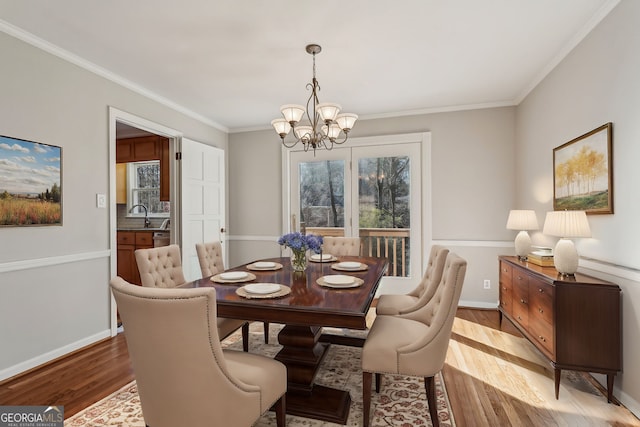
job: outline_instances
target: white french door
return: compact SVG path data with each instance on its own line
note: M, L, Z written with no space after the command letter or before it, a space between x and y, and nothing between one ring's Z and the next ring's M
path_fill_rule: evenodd
M359 236L363 244L363 255L386 257L390 263L389 271L380 286L379 293L404 293L412 289L422 275L422 230L421 142L402 142L386 141L382 138L363 138L346 146L327 151L317 151L315 157L310 152L292 151L289 158L290 198L289 212L295 219L296 228L303 224L308 232L329 235Z

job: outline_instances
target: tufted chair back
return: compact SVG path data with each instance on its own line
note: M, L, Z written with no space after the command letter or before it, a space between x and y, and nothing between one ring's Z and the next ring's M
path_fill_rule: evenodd
M161 288L173 288L186 282L183 272L179 246L174 244L155 248L145 249L139 249L135 251L135 255L140 275L142 286L146 287Z
M323 238L323 243L322 248L323 252L336 256L360 256L360 237L334 237L328 236Z
M444 269L446 260L449 250L443 246L437 245L433 245L431 249L426 270L418 286L407 294L401 295L392 294L380 295L376 308L376 314L381 315L402 315L414 311L423 306L431 299L440 283Z
M424 306L410 313L396 316L382 315L376 317L365 341L362 352L363 388L363 426L368 427L370 415L372 374L376 373L376 392L380 389L381 374L392 374L424 377L429 410L433 426L437 427L439 423L436 406L436 397L434 375L441 371L445 361L452 329L463 285L467 264L465 260L453 253L447 255L442 277L432 297Z
M285 427L285 408L283 396L287 387L287 375L285 366L274 359L254 354L222 349L219 339L217 324L216 292L214 288L163 289L134 286L117 276L109 283L120 313L137 384L145 425L157 427L187 426L192 427L227 426L250 426L275 404L277 425Z
M221 242L217 241L204 243L196 243L196 250L202 274L203 277L211 276L219 273L225 270L223 258Z

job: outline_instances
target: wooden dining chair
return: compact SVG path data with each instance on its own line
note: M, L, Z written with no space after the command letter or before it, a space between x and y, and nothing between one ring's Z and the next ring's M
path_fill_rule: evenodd
M420 282L415 289L406 294L385 294L379 296L376 307L376 315L396 315L408 313L421 307L427 303L433 296L440 282L449 250L443 246L437 245L433 245L431 249L426 270Z
M222 350L217 325L216 289L211 287L182 289L178 288L148 288L130 284L118 276L111 281L110 286L121 316L145 423L151 427L165 427L186 426L194 427L223 426L251 426L270 408L275 408L277 427L286 426L285 394L287 390L287 369L282 363L272 358L231 350Z
M157 288L174 288L183 284L186 282L182 268L180 250L179 246L174 244L160 247L145 249L139 249L135 251L135 255L140 275L141 281L143 287ZM243 320L224 318L217 318L219 334L223 339L230 335L238 329L242 328L243 349L248 352L249 334L249 323Z
M222 245L220 241L211 241L213 242L196 243L196 250L202 275L202 277L208 277L223 272L225 269L222 249ZM263 322L264 332L264 340L268 345L269 339L269 322Z
M383 374L405 375L423 377L432 425L438 427L439 423L437 412L434 376L441 371L445 361L452 329L465 276L467 261L453 253L448 253L442 277L434 295L424 306L410 313L397 316L382 315L376 317L365 341L362 352L363 386L363 426L368 427L370 419L372 376L376 374L376 392L379 392Z

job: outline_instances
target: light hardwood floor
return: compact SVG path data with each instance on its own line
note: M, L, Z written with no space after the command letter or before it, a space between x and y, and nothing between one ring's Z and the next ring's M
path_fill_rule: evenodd
M640 421L625 407L607 403L605 394L595 386L588 375L570 372L563 373L559 400L555 399L552 369L537 351L507 320L499 327L497 310L459 309L443 374L457 426L640 426ZM124 386L134 378L127 352L125 339L121 334L115 338L107 340L13 379L0 383L0 405L64 405L66 418Z

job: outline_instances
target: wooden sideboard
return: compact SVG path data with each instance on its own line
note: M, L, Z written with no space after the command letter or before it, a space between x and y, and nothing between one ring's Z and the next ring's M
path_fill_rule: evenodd
M621 311L621 291L618 285L578 273L571 277L563 277L552 267L542 267L519 260L511 256L499 256L499 298L500 325L505 316L530 340L550 362L555 373L555 395L558 399L561 373L562 369L607 374L607 399L612 402L614 379L622 364Z

